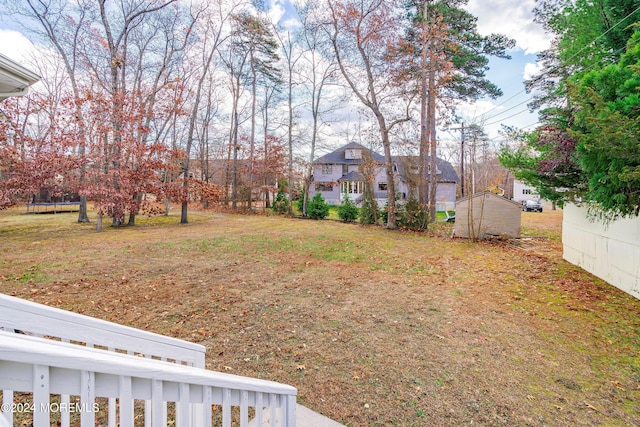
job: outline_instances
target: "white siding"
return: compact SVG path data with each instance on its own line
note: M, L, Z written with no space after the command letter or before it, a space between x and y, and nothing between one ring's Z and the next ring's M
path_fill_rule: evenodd
M566 205L563 214L563 230L562 234L563 248L563 256L567 261L579 266L620 289L640 299L640 218L626 218L615 221L608 225L595 221L591 221L587 216L587 209L574 205Z
M339 204L341 199L340 188L337 181L343 176L342 165L334 164L331 167L331 172L326 174L327 170L322 167L326 165L314 165L314 182L310 189L309 198L313 197L318 191L330 206ZM315 188L317 183L334 183L331 191L319 191Z
M537 200L541 199L534 187L529 186L520 181L515 180L513 184L513 200L517 202L522 202L526 200L530 200L532 199Z

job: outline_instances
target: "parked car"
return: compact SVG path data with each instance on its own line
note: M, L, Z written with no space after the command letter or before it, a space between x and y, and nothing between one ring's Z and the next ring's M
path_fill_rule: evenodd
M539 212L543 212L543 208L541 203L537 200L527 200L522 203L524 204L523 205L522 210L526 212L532 211Z

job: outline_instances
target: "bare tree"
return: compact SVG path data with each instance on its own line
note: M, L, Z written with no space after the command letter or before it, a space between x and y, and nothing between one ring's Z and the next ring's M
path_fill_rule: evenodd
M291 37L291 33L287 31L285 36L277 33L281 44L284 57L286 76L287 110L287 122L286 126L287 130L288 166L288 197L290 202L293 200L293 192L294 160L293 147L294 115L294 88L296 84L294 76L296 65L301 57L301 52L296 50L296 45ZM288 204L289 214L292 214L292 203Z
M332 109L323 107L323 103L329 98L326 94L327 85L334 83L336 79L336 75L339 71L335 58L329 51L331 47L331 40L327 37L327 33L321 30L323 19L319 0L312 0L307 2L305 6L297 9L302 23L300 42L303 47L302 64L299 71L302 79L311 113L312 120L308 162L305 180L303 186L303 215L306 216L310 185L313 172L313 163L321 126L323 122L321 117Z
M62 0L27 0L23 2L3 1L3 5L12 12L29 18L39 25L26 25L26 30L37 33L45 39L49 40L57 53L63 61L76 102L74 102L76 116L78 127L78 155L82 158L85 154L87 137L84 116L80 103L80 80L82 72L81 66L82 62L78 48L87 20L88 9L79 2L75 8L72 3ZM85 195L81 195L78 222L89 222L87 211L87 200ZM84 183L85 169L84 164L80 170L80 181ZM74 21L62 19L65 15L75 17Z
M166 69L175 51L180 50L175 24L180 16L177 0L166 0L136 1L116 3L107 0L70 2L61 0L27 0L20 4L10 3L12 11L31 18L30 24L35 21L38 25L28 27L48 39L65 65L75 102L75 118L78 128L78 156L84 158L89 140L88 127L82 103L85 98L83 91L103 90L111 95L111 136L113 143L109 144L111 169L118 169L131 159L122 158L121 131L126 96L132 93L141 94L144 90L148 95L146 101L138 97L137 102L148 107L146 123L141 123L142 130L150 119L156 93L162 85L161 79L167 75ZM147 59L152 42L159 39L166 41L162 63L150 67ZM82 196L78 222L87 222L86 197ZM169 19L167 14L150 26L149 21L158 16L171 5L177 6ZM148 82L150 77L141 71L151 69L157 73L150 86L142 88L141 82ZM112 212L115 225L122 222L122 208L115 208ZM115 173L111 184L117 192L120 186ZM84 164L80 167L80 181L84 181L86 170ZM136 203L130 203L130 213L136 214ZM142 141L146 141L147 133L143 131L138 134ZM134 52L130 58L129 49Z
M200 72L197 78L196 88L188 124L188 131L185 149L185 157L183 163L183 186L184 192L181 209L181 223L188 223L188 213L189 167L191 151L196 130L196 122L198 118L204 86L207 81L211 67L222 43L226 40L228 36L225 31L225 24L233 15L237 6L233 4L229 6L222 0L218 0L216 4L208 3L208 7L194 13L196 17L203 25L198 29L201 37L201 43L198 48L201 61Z
M407 88L389 78L389 70L395 58L389 47L397 44L399 36L398 30L400 13L397 2L381 0L352 0L341 2L329 0L328 5L331 12L331 34L333 47L341 73L357 98L372 112L376 119L384 151L387 182L388 215L387 228L396 230L396 213L394 171L391 150L390 131L398 124L410 120L409 110L413 99Z
M271 80L263 83L263 102L261 106L262 122L263 142L264 158L267 159L271 158L272 151L274 147L272 147L272 140L270 127L272 124L272 109L281 101L280 82ZM273 183L278 184L272 180L276 179L276 174L267 173L263 173L264 178L263 182L265 203L264 208L270 208L271 204L270 199L270 192L269 185ZM268 164L265 159L265 164Z

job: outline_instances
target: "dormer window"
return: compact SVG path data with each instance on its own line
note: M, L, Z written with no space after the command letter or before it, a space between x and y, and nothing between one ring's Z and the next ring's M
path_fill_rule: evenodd
M345 152L345 159L361 159L362 157L362 149L353 148L351 149L346 149Z
M439 175L443 172L437 167L436 168L436 174ZM431 166L429 163L427 170L428 170L428 174L432 173L431 172Z

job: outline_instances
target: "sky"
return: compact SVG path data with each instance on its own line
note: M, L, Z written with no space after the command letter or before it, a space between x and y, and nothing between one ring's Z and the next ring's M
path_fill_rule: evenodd
M457 112L466 125L474 123L483 124L490 137L497 139L499 130L504 125L530 129L537 121L537 114L528 112L526 104L530 97L524 90L523 82L536 68L536 54L549 46L550 37L544 33L541 27L533 22L532 10L536 0L469 0L467 9L478 18L478 29L481 34L502 33L516 40L516 47L509 51L512 60L492 59L487 74L488 78L502 89L504 95L496 100L484 99L469 105L460 105ZM32 50L32 44L19 30L15 23L6 18L0 20L0 53L18 61L24 61L26 52ZM265 4L270 8L270 15L274 18L284 21L291 19L292 2L305 0L265 0ZM440 136L442 140L453 140L460 138L454 130L442 129Z
M478 31L485 36L494 33L503 34L515 40L517 45L508 52L512 59L508 60L496 58L491 59L487 77L502 90L503 96L495 100L484 99L469 105L460 105L457 113L466 124L482 124L490 137L497 140L503 125L516 127L530 130L537 122L537 114L529 112L527 104L531 98L525 91L524 83L538 68L536 54L548 48L551 39L538 24L534 23L532 11L535 5L535 0L469 0L467 10L478 18ZM305 1L303 0L266 0L271 9L271 16L285 21L290 18L291 1ZM456 139L460 137L453 131L441 129L440 138L445 139ZM450 129L459 128L459 125L452 125Z
M525 92L523 82L537 70L536 54L549 47L551 39L538 24L534 23L532 11L535 5L535 0L469 0L468 10L478 18L478 29L481 34L502 33L517 41L515 48L509 51L512 60L491 59L488 78L502 89L504 95L496 100L483 100L464 109L465 116L481 124L484 123L489 135L495 138L502 125L531 129L537 122L537 114L528 112L526 105L531 96Z

